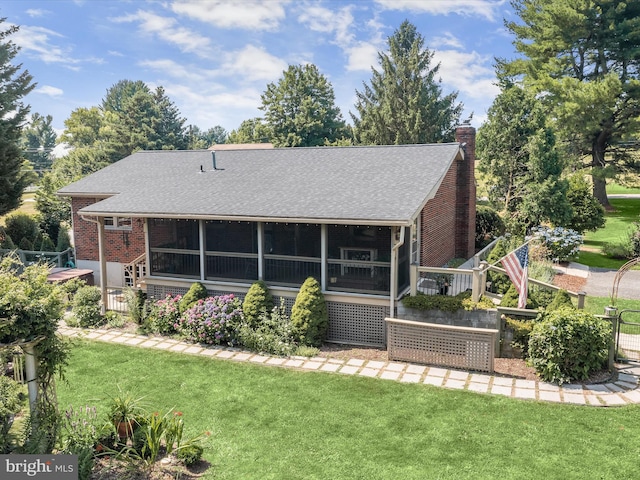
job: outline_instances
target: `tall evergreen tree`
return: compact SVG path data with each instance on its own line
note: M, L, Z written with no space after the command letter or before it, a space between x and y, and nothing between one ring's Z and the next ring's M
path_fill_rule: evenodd
M29 106L24 104L22 100L36 86L32 81L32 77L27 70L21 71L22 64L12 65L12 61L20 50L8 37L17 32L19 27L11 26L0 31L0 215L4 214L19 207L23 191L33 181L33 172L24 167L29 164L24 159L20 143L22 130L29 112ZM0 27L5 22L7 18L0 18Z
M554 0L512 0L512 4L522 23L507 22L506 26L515 36L514 44L521 57L509 62L500 59L499 64L502 76L521 76L526 84L545 94L544 101L552 107L563 139L569 141L573 150L580 156L585 158L587 166L591 168L594 195L604 206L609 206L606 194L606 178L612 176L620 166L620 160L630 158L615 150L620 141L631 135L637 135L640 130L640 17L640 2L615 0L576 0L569 2Z
M444 96L438 78L439 64L432 67L433 53L424 46L424 38L417 31L415 26L408 21L404 21L388 40L389 52L378 52L381 71L372 68L372 77L370 86L365 83L363 92L356 91L357 98L355 106L358 115L351 113L354 124L356 141L363 144L376 144L380 145L433 143L453 140L455 128L459 121L463 104L456 104L457 91Z
M265 112L264 119L271 133L271 141L276 146L316 146L334 142L346 135L346 127L339 109L335 104L335 96L332 86L325 76L321 74L314 64L289 66L277 83L270 83L262 96L262 104L259 108Z
M519 86L505 84L502 91L496 98L489 110L487 120L479 129L476 146L481 171L490 176L492 186L489 190L489 198L493 205L503 213L508 230L516 235L523 235L532 227L546 222L565 227L571 219L571 207L567 199L567 182L561 178L563 166L557 151L553 131L546 124L546 117L544 109L532 94Z

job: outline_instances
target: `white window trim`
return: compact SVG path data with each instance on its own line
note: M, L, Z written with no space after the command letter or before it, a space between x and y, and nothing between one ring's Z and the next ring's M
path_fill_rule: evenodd
M104 227L106 231L107 230L127 231L131 231L132 229L133 220L132 217L120 217L114 216L112 217L105 217L105 223ZM113 223L111 226L106 223L107 218L112 219ZM121 221L128 221L128 225L121 225Z

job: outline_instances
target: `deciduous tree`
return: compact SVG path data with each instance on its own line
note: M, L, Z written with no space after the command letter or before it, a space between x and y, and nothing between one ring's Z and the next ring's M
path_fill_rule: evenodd
M552 109L563 138L569 141L574 151L587 159L587 166L591 168L594 195L605 206L609 206L606 194L606 178L614 175L618 164L625 157L616 154L615 148L619 141L640 131L640 2L613 0L577 0L569 2L554 0L512 0L513 7L521 22L514 21L506 22L506 26L515 36L514 45L522 57L509 62L504 60L499 61L501 75L521 76L526 84L545 94L543 99Z
M394 144L414 144L453 141L455 128L458 123L462 109L462 104L456 103L457 91L444 96L438 77L439 65L432 65L434 53L424 46L424 39L413 24L405 20L388 40L389 51L377 53L381 70L372 69L372 76L370 86L365 83L363 92L356 91L357 98L355 106L358 115L351 113L354 124L356 141L363 144L389 145Z
M244 120L237 129L230 132L227 138L227 143L235 144L252 143L270 143L272 134L269 128L260 117L256 117L248 120Z
M530 228L545 222L565 226L571 218L571 208L567 200L567 182L561 179L563 167L556 148L553 131L546 124L546 117L544 109L531 93L518 86L507 84L496 98L488 113L487 121L479 128L477 142L477 155L480 160L480 170L491 177L492 186L489 190L489 198L493 205L504 213L506 226L511 233L522 235Z

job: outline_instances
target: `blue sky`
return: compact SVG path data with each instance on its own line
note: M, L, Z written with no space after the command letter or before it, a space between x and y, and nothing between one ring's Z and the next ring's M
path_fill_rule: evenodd
M405 19L412 22L425 39L425 45L435 53L435 61L440 63L440 74L444 94L459 91L458 100L465 104L463 118L474 112L472 124L478 127L486 117L486 112L498 91L495 85L494 57L514 58L512 39L504 27L502 19L514 20L513 11L506 0L344 0L316 1L294 0L122 0L4 0L0 5L0 17L7 17L2 29L9 24L20 25L20 31L9 38L22 48L17 59L33 76L38 85L26 98L33 112L53 116L53 126L60 131L73 109L99 105L108 88L121 79L142 80L152 87L162 85L187 122L205 130L219 124L229 131L238 127L242 120L260 116L260 96L268 83L277 81L289 64L314 63L331 82L344 119L350 122L349 110L354 111L355 91L371 79L371 66L378 68L377 53L386 49L386 40Z

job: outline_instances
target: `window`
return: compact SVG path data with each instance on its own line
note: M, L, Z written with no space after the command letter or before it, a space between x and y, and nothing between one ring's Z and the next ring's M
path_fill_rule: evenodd
M132 217L104 217L104 223L105 229L116 230L132 230Z

